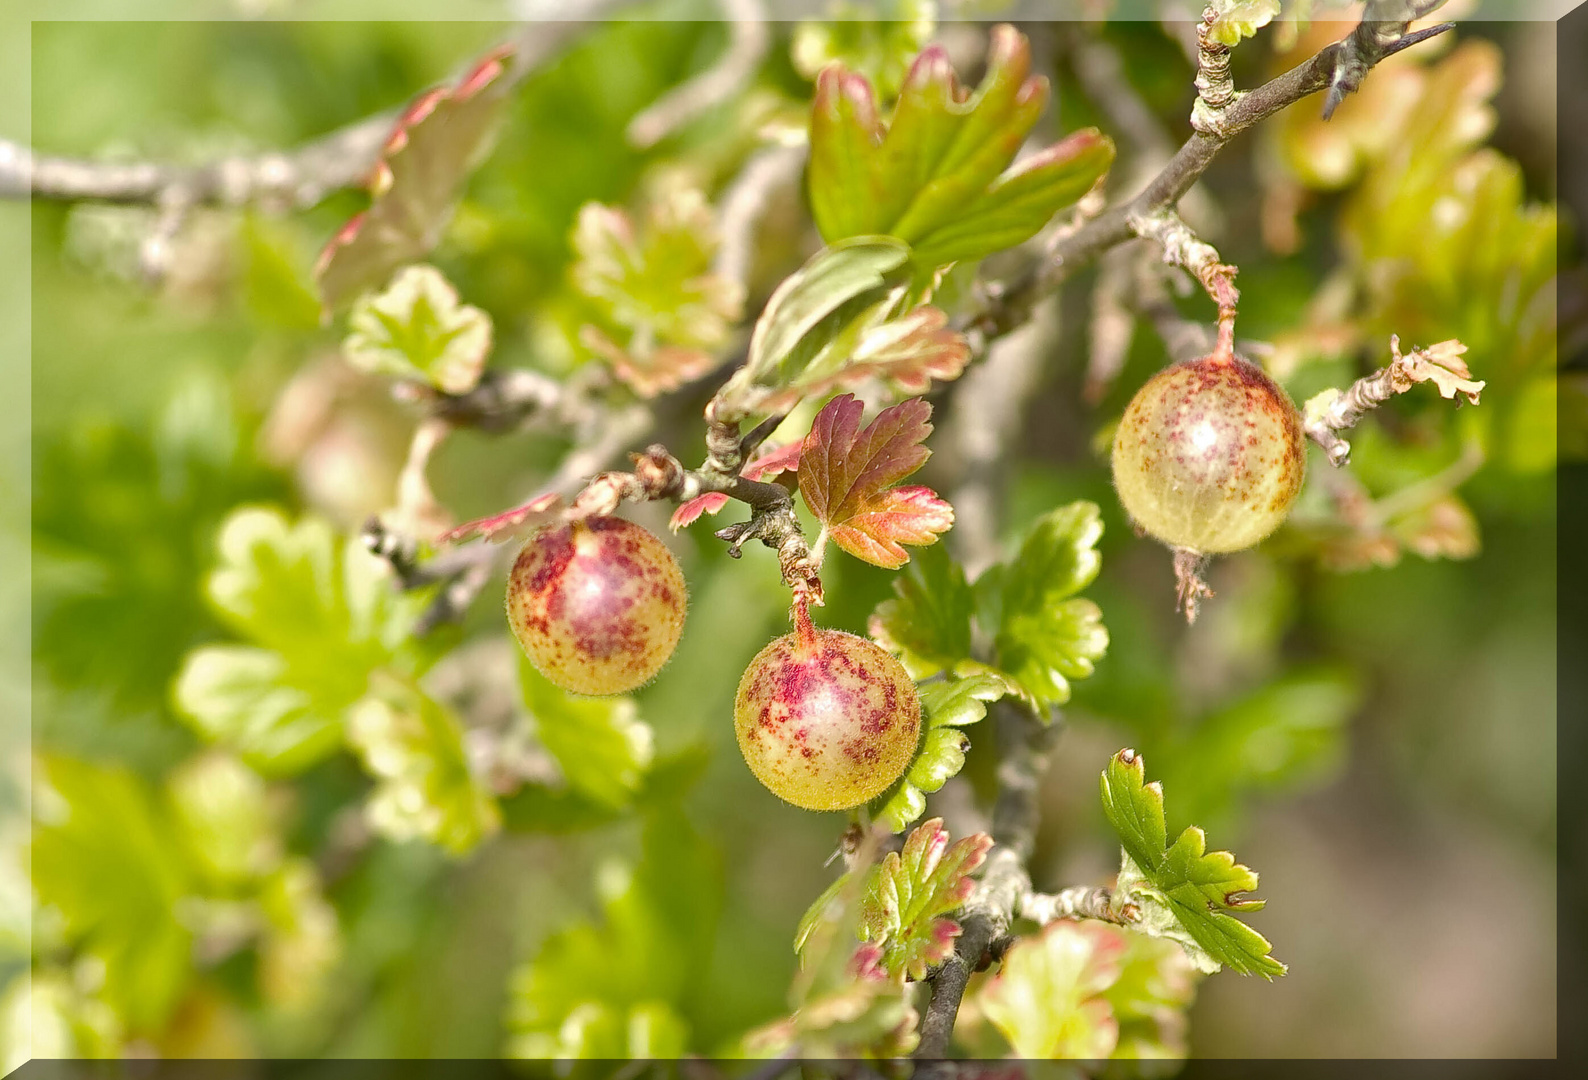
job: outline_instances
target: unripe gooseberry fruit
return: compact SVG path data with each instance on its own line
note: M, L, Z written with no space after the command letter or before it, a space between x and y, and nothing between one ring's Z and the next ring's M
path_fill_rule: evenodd
M607 695L630 691L651 679L669 660L682 634L687 600L686 585L677 560L660 539L642 527L618 518L597 517L545 528L528 541L518 555L508 581L507 614L514 635L532 663L549 681L566 690L589 695Z
M1303 483L1305 456L1300 417L1288 394L1256 366L1239 358L1211 356L1168 367L1149 380L1128 404L1115 436L1112 455L1113 478L1121 502L1135 523L1150 535L1167 544L1209 554L1237 551L1255 544L1273 532L1285 518Z
M814 628L801 610L795 632L772 641L750 663L739 684L735 705L735 726L740 749L753 774L773 793L793 805L812 810L842 810L861 805L883 792L902 776L917 751L922 713L914 683L897 660L872 642L846 632Z

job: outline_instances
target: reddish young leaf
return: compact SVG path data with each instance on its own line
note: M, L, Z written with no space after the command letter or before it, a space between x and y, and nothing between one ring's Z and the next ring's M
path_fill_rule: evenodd
M741 475L750 480L760 481L798 468L803 442L796 442L768 450L742 468ZM722 493L708 492L680 505L670 518L669 526L673 533L692 524L704 514L716 514L728 504L730 498Z
M504 78L514 50L510 44L492 50L454 86L436 87L415 99L396 122L370 178L371 206L348 221L322 251L314 271L326 314L367 290L383 285L398 267L426 255L440 240L464 181L489 149L506 100L510 80Z
M550 492L539 496L524 504L488 517L467 522L448 531L437 538L436 543L441 546L477 536L490 541L502 534L526 531L545 523L562 507L563 499L558 493Z
M864 407L853 395L845 394L834 399L819 413L804 443L798 471L800 489L808 507L842 549L865 561L890 569L900 567L909 559L901 544L929 545L953 524L953 508L926 487L893 487L922 466L931 454L922 443L932 430L930 405L918 397L884 410L864 430L859 427Z
M718 492L708 492L683 503L675 510L669 521L669 527L673 533L692 524L704 514L715 514L725 507L729 501L729 496Z

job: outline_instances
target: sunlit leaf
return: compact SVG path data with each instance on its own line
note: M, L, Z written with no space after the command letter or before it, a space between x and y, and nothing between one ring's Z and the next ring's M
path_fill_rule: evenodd
M349 316L350 333L343 345L343 355L360 370L404 378L419 378L450 394L463 394L477 385L492 344L492 323L481 309L459 303L457 292L440 272L427 264L403 268L381 293L363 295Z
M1111 1056L1119 1040L1119 1025L1104 994L1120 977L1126 944L1121 931L1100 922L1059 920L1049 925L1038 935L1020 940L1005 955L999 973L984 985L977 1000L990 1021L1007 1038L1017 1057L1029 1059L1074 1058L1097 1060Z
M1139 914L1133 925L1141 931L1179 940L1200 970L1213 971L1225 964L1244 974L1258 974L1270 980L1285 973L1287 967L1272 957L1270 944L1259 934L1227 911L1258 911L1264 903L1246 896L1258 888L1258 876L1226 851L1207 851L1203 830L1190 825L1168 846L1161 784L1145 782L1142 756L1127 748L1114 755L1102 775L1101 789L1104 812L1122 842L1124 856L1115 898L1137 905Z
M499 828L500 814L494 799L470 768L458 719L441 704L414 688L383 680L376 693L363 699L350 709L346 721L346 738L378 783L365 806L368 819L376 832L395 840L421 838L457 855L466 853Z
M916 398L884 410L863 430L859 426L864 406L851 395L840 395L822 409L806 438L799 465L800 490L809 508L841 548L860 559L889 569L901 566L910 558L901 545L931 544L953 524L953 509L928 488L893 486L920 468L931 453L921 444L931 432L929 404Z
M1111 142L1094 130L1081 131L1010 168L1045 105L1049 91L1045 78L1029 77L1030 53L1026 38L1010 26L998 26L992 33L986 76L973 94L960 86L942 46L923 49L907 76L890 123L882 122L872 85L861 75L834 64L819 74L812 115L809 187L816 223L829 243L856 236L889 235L909 243L914 264L927 270L958 260L976 258L1029 239L1061 208L1084 195L1106 170L1114 155Z

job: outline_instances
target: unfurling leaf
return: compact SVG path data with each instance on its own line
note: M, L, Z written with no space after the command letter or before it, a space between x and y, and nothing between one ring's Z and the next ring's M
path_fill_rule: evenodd
M720 390L712 406L719 420L737 421L754 414L786 412L805 398L879 379L901 394L920 394L933 382L957 378L969 360L969 347L963 335L948 327L946 314L931 305L911 305L923 295L910 289L909 248L896 238L868 235L839 241L820 251L780 285L769 300L753 332L746 363Z
M941 45L922 50L906 78L890 124L883 125L872 85L861 75L832 64L818 78L811 123L810 197L818 228L829 243L857 236L890 235L910 244L912 263L925 272L955 261L977 258L1028 240L1060 209L1084 195L1108 168L1114 154L1112 143L1094 129L1079 132L1009 168L1047 102L1048 81L1030 75L1030 49L1025 37L1011 27L994 28L985 78L973 95L960 85Z
M325 247L314 270L326 314L369 289L381 286L399 266L425 256L439 243L465 180L488 152L507 100L512 45L503 45L489 53L455 85L435 88L419 96L397 120L370 178L371 206L348 222Z
M864 953L867 961L893 979L924 979L930 966L950 956L961 926L948 916L959 909L975 888L970 876L982 863L993 842L987 834L977 833L951 843L940 819L932 819L914 829L900 852L890 852L872 872L861 902L858 935L872 947Z
M1208 37L1218 43L1233 47L1245 38L1254 36L1257 30L1271 22L1280 13L1281 5L1280 0L1211 0L1210 6L1216 16L1208 29Z
M1021 940L1006 953L999 973L982 988L978 1000L989 1021L1008 1039L1017 1057L1032 1059L1075 1058L1095 1060L1110 1057L1119 1042L1119 1026L1105 993L1120 979L1126 944L1124 933L1102 922L1059 920L1046 927L1039 935Z
M371 373L421 379L449 394L463 394L477 385L492 344L491 318L478 308L460 304L456 290L436 268L420 264L402 269L382 293L363 296L349 317L350 334L343 344L343 354L354 366Z
M921 444L930 433L930 404L916 398L884 410L863 430L858 427L865 407L850 394L835 398L819 413L805 441L799 465L799 487L809 509L841 548L858 558L879 566L895 569L909 560L901 544L929 545L953 524L953 509L928 488L892 486L922 467L931 452Z
M1258 974L1269 979L1285 974L1286 966L1272 957L1268 941L1228 911L1258 911L1264 903L1246 896L1258 888L1258 875L1225 851L1207 852L1203 830L1191 825L1169 846L1161 784L1145 782L1142 756L1127 748L1114 755L1101 777L1103 810L1121 840L1124 856L1115 895L1118 904L1135 904L1139 914L1133 925L1143 932L1179 941L1200 971L1212 972L1223 963L1244 974Z
M710 270L719 239L713 213L700 191L674 184L657 193L638 227L623 210L589 202L580 210L571 241L577 259L570 274L575 288L594 304L598 323L586 323L579 331L579 343L611 365L616 375L643 397L652 397L708 372L718 364L732 325L742 314L743 286Z

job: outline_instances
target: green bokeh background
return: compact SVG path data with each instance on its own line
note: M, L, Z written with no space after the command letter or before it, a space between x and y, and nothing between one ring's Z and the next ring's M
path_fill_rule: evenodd
M1219 595L1192 633L1172 616L1168 557L1130 533L1091 442L1163 354L1143 331L1114 395L1096 411L1080 404L1086 302L1072 289L1063 335L1025 418L1030 436L1008 463L1007 533L1059 502L1090 498L1104 509L1103 574L1091 589L1113 637L1109 655L1077 690L1043 795L1044 821L1032 874L1044 888L1107 878L1117 855L1096 801L1096 771L1120 745L1138 747L1167 786L1172 828L1195 821L1261 871L1269 909L1255 920L1292 972L1273 986L1227 974L1204 983L1191 1017L1194 1053L1239 1056L1551 1056L1555 1046L1555 561L1553 472L1483 472L1467 491L1483 535L1477 557L1339 574L1268 547L1220 562L1211 580ZM290 219L208 214L192 222L194 268L155 293L119 273L138 219L105 209L0 205L0 249L32 285L0 297L0 346L13 358L31 320L30 364L7 374L8 410L31 398L31 428L4 424L2 562L31 565L31 619L21 584L6 578L4 635L31 634L32 663L5 668L0 711L31 718L33 747L57 756L119 765L154 783L200 748L171 706L170 682L188 649L227 637L199 593L220 522L235 505L262 501L325 514L345 530L385 503L407 433L404 411L383 399L363 402L350 455L288 467L264 453L266 417L292 374L335 353L340 328L319 328L306 274L316 248L361 202L345 193ZM148 1041L164 1052L376 1056L476 1056L500 1053L509 973L553 931L597 906L591 882L603 861L636 848L633 823L563 836L511 828L460 861L418 844L378 844L328 887L346 952L327 1005L289 1025L267 1022L246 995L248 973L224 962L199 977L220 1011ZM197 156L238 146L289 146L406 99L500 37L500 23L147 22L34 23L31 36L4 34L0 68L32 71L32 142L59 153ZM785 1010L794 923L832 874L823 868L842 822L783 806L753 782L734 749L729 716L739 671L782 624L772 557L758 548L733 563L703 528L676 540L693 590L689 630L672 664L638 699L663 755L702 745L710 757L685 809L728 867L711 963L683 1008L705 1052ZM657 21L598 27L571 55L527 82L436 263L497 323L496 364L537 364L530 314L562 286L572 214L589 198L623 204L657 156L627 149L621 133L631 115L717 54L724 30L681 1L656 8ZM1226 212L1220 250L1242 267L1243 332L1262 339L1293 322L1333 260L1328 199L1307 212L1312 244L1285 259L1267 253L1255 236L1250 147L1234 147L1207 180ZM509 504L544 475L564 446L554 438L463 434L446 447L432 471L438 494L464 518ZM1199 725L1242 708L1259 728L1279 716L1343 716L1343 733L1270 778L1236 782L1227 751L1198 742ZM334 810L359 798L369 781L340 757L291 782L289 845L309 856L323 851ZM889 575L837 560L822 621L857 631L888 590ZM1538 100L1506 91L1495 143L1520 155L1531 195L1552 199L1552 165L1521 133ZM27 885L8 864L0 982L29 969ZM1461 33L1499 42L1509 71L1554 51L1537 26L1478 23ZM1163 60L1162 40L1150 25L1110 31L1123 49ZM481 601L463 630L469 641L503 637L496 604ZM19 801L28 759L8 724L8 798ZM697 445L693 406L664 434L675 448ZM798 75L773 63L766 84L800 95ZM967 775L989 772L990 738L974 746ZM1059 80L1065 125L1086 113ZM1162 92L1172 116L1183 84Z

